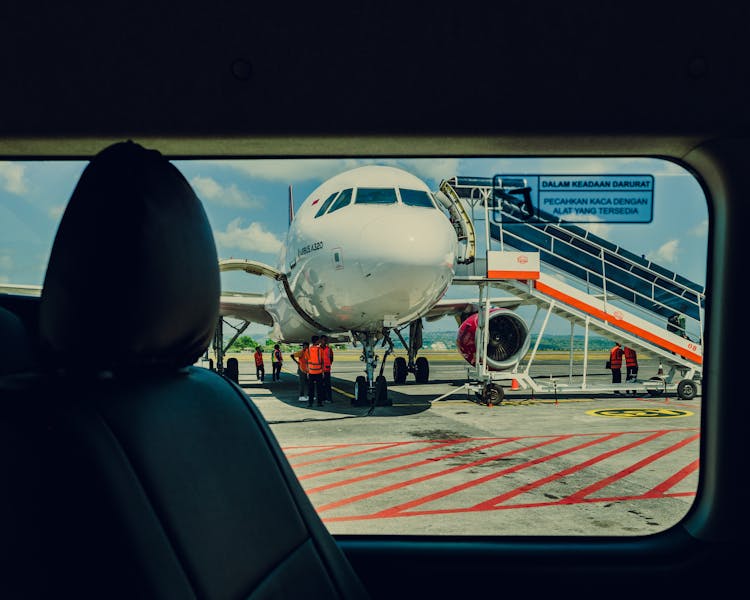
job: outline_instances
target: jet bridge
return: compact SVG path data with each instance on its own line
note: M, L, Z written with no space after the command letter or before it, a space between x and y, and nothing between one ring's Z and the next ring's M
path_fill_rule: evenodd
M548 391L551 383L534 381L528 374L551 314L560 316L571 322L571 339L574 325L584 326L585 336L583 379L580 386L572 386L572 346L571 351L571 376L568 384L554 382L555 392L561 386L569 392L632 389L653 394L675 390L682 398L690 398L699 392L702 370L703 326L705 302L704 287L561 218L535 210L529 201L528 188L522 178L453 177L441 183L441 189L447 197L459 200L474 214L479 207L485 214L487 260L477 262L455 278L454 283L478 286L480 299L487 296L489 287L503 289L537 306L537 316L544 319L534 347L525 362L509 372L490 372L478 359L475 375L486 383L506 381L541 392ZM657 357L666 368L666 373L632 384L591 384L587 381L588 337L591 332ZM534 271L508 267L514 260L541 265ZM501 250L489 250L493 241ZM489 316L489 306L479 318ZM477 340L477 348L482 347L482 340ZM486 330L478 329L478 337Z

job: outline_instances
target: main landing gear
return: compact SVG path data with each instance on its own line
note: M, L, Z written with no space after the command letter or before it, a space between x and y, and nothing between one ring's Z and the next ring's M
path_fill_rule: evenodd
M378 358L374 351L380 336L370 333L354 332L354 338L362 344L363 352L360 358L365 364L366 375L360 375L355 380L353 406L390 406L393 402L388 398L387 389L387 382L383 372L387 356L393 352L393 345L388 334L384 334L381 346L389 346L384 352L377 377L375 374Z
M429 379L429 361L424 357L416 357L418 351L422 346L422 320L420 319L409 323L409 342L407 343L402 336L399 330L394 330L407 351L408 359L401 357L394 358L393 373L393 380L395 384L401 384L405 383L408 373L414 373L415 377L417 383L426 383Z

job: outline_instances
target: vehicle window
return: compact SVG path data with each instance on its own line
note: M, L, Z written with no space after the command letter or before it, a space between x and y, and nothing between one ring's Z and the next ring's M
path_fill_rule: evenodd
M317 213L316 212L315 218L317 218L324 214L338 194L337 192L330 195L324 202L321 206Z
M327 527L335 534L582 536L640 536L659 532L681 522L699 491L703 348L706 318L709 204L697 176L676 163L655 158L458 158L384 159L174 160L203 203L212 226L220 259L243 258L285 273L293 303L278 280L231 270L221 272L223 297L244 299L224 320L224 343L210 347L198 365L220 368L230 356L239 359L239 385L256 402ZM0 293L38 293L57 226L85 161L0 161ZM310 337L312 321L330 338L332 357L329 382L310 388L289 358ZM285 356L280 381L258 381L251 351L260 345L267 357L276 342ZM314 218L348 205L356 187L356 204L370 204L368 211L343 211L332 229ZM398 191L405 205L435 207L433 211L392 211ZM117 341L90 332L94 353ZM264 300L262 308L246 309L248 293ZM258 310L273 317L272 328L258 321Z
M355 204L392 204L397 202L396 194L394 189L386 188L357 188L355 200Z
M349 205L352 197L353 189L347 189L342 191L340 195L332 205L330 209L329 214L344 207Z
M428 193L423 191L400 188L399 191L402 202L406 205L411 206L434 208L434 205Z

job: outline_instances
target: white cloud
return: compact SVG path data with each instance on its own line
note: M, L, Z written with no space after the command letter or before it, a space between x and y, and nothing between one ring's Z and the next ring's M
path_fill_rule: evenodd
M64 205L59 205L50 207L47 212L49 217L53 220L60 220L65 210L66 205L62 204Z
M656 262L671 263L675 263L677 259L677 256L680 250L680 243L678 239L673 239L660 246L654 253L648 253L649 259Z
M16 195L22 195L26 193L27 189L24 179L24 169L23 165L5 161L0 161L0 183L5 190Z
M368 163L353 159L338 160L322 159L302 159L280 160L262 159L258 160L242 160L220 161L211 164L221 164L236 170L250 177L264 179L270 181L280 181L290 183L312 179L327 178L344 171Z
M348 170L367 165L377 164L390 166L403 169L423 179L439 180L459 173L459 159L448 158L424 159L373 159L334 159L245 160L221 161L213 164L221 164L239 171L245 175L255 178L290 183L314 179L326 179Z
M698 224L692 229L688 233L693 236L700 237L706 237L708 233L708 229L709 223L707 218Z
M599 217L591 215L581 215L576 217L576 222L582 227L598 237L606 238L609 233L611 232L612 228L610 224L600 221Z
M226 231L214 233L217 242L223 246L230 248L236 248L245 251L272 254L278 253L281 248L282 244L281 240L274 234L264 229L262 224L255 222L250 223L247 227L241 227L242 223L242 218L236 218L228 224Z
M261 206L260 202L251 198L237 187L234 183L229 186L223 186L212 178L208 177L195 176L191 180L191 184L199 197L203 200L215 202L227 206L239 208L257 208Z

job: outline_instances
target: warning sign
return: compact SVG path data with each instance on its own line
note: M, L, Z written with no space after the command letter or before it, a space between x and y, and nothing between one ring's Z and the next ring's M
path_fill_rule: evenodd
M525 202L522 218L527 221L546 221L559 219L571 222L591 222L650 223L653 218L654 177L648 174L642 175L496 175L493 179L493 190L496 198L501 197L507 200L522 189ZM519 182L523 182L522 187L518 189Z
M615 409L602 409L587 411L585 413L594 416L625 418L672 418L692 416L695 413L685 410L681 410L658 408L619 408Z

